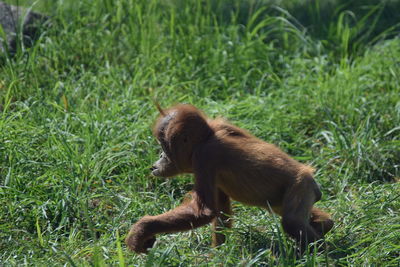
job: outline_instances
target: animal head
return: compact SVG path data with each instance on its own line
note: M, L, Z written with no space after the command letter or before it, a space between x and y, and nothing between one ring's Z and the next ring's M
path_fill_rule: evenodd
M194 106L186 104L180 104L164 110L157 106L160 113L153 130L154 135L157 139L161 146L163 151L161 154L160 159L152 166L152 174L156 176L170 177L179 173L188 172L192 172L192 156L196 146L208 138L213 133L209 125L208 125L206 116Z

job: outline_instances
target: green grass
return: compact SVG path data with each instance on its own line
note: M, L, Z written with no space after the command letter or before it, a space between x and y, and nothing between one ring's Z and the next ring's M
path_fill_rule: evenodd
M399 13L400 1L188 1L134 1L122 0L62 1L38 0L17 2L52 16L52 25L41 34L37 43L31 49L20 44L15 56L0 55L0 265L9 266L87 266L215 266L397 266L400 259L400 64ZM158 112L151 101L154 97L165 107L178 102L193 103L212 117L223 116L265 140L278 145L297 159L317 167L316 177L324 194L318 205L331 212L336 223L333 231L326 236L328 248L320 254L307 253L301 258L295 258L293 242L284 235L277 218L260 209L234 202L234 229L225 231L229 241L218 249L210 248L210 227L204 227L188 232L159 236L155 247L148 256L129 253L122 241L130 225L146 214L157 214L175 207L191 187L192 179L188 176L165 180L151 177L148 168L156 160L159 148L151 134L151 126Z

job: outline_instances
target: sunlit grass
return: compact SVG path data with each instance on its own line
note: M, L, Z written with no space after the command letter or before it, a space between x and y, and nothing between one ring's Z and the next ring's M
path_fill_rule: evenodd
M364 1L361 9L351 1L345 5L331 1L333 13L328 14L321 0L305 7L303 1L271 1L159 1L98 0L94 1L39 1L18 1L50 16L52 27L46 28L33 48L20 45L14 57L0 56L0 265L54 266L68 264L72 266L213 266L322 266L326 265L353 266L396 266L400 260L399 212L400 208L399 164L400 154L400 43L395 18L385 15L398 4L396 0L383 4ZM309 253L297 258L293 242L283 234L278 218L263 210L234 203L234 229L225 231L229 240L218 249L210 248L209 226L185 233L160 236L148 256L129 253L122 241L131 224L146 214L157 214L175 207L191 187L192 179L188 176L165 180L150 177L149 168L160 150L150 132L157 112L152 102L155 97L164 107L179 102L193 103L212 117L222 116L269 142L276 144L300 161L312 164L317 170L316 176L324 195L318 205L331 212L336 223L333 231L326 236L327 249L318 254Z

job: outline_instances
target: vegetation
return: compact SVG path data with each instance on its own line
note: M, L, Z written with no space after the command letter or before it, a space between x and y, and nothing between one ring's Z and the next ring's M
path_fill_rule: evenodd
M4 54L0 57L0 263L5 266L87 266L215 266L325 266L397 266L400 261L400 41L399 37L400 1L307 1L249 0L245 1L117 0L22 1L16 2L51 16L51 26L44 28L35 45L29 48L18 42L18 52L12 57ZM167 180L151 177L148 170L160 150L151 134L151 126L157 112L152 102L153 97L165 107L178 102L192 103L213 117L222 116L269 142L276 144L296 158L317 168L316 176L324 194L318 205L331 212L336 223L332 232L326 236L327 249L319 253L307 253L302 257L295 257L293 242L282 233L279 219L260 209L235 203L235 228L226 231L229 241L218 249L210 248L209 226L188 232L159 237L155 248L146 256L129 253L122 241L131 224L145 214L159 214L177 205L193 183L190 175Z

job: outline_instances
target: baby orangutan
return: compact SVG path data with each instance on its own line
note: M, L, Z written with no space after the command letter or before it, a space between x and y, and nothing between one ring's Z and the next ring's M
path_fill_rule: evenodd
M160 115L154 127L154 134L161 145L163 151L160 158L151 169L154 176L169 177L182 173L193 173L195 180L194 188L180 206L163 214L155 216L145 216L133 225L125 241L129 248L138 253L144 253L153 246L157 234L190 230L212 222L213 229L212 238L213 247L223 243L226 237L219 231L224 227L231 227L231 199L247 204L265 208L274 212L282 217L281 223L285 232L296 240L303 249L310 243L320 239L333 227L333 222L328 214L313 206L321 197L321 192L313 177L313 169L294 160L275 146L259 139L247 132L221 119L210 120L202 112L192 105L180 104L164 110L159 107Z

